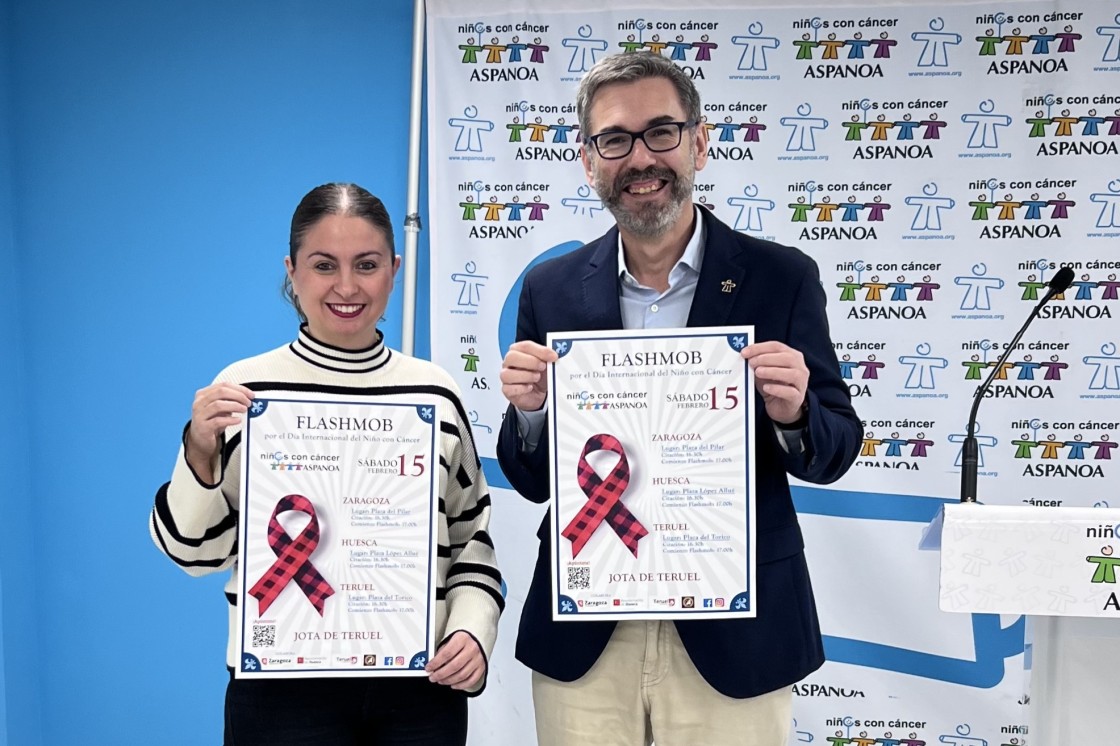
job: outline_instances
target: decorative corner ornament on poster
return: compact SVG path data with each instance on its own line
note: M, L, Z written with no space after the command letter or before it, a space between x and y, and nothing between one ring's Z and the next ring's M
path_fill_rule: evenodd
M426 675L424 668L434 648L434 569L436 565L436 512L433 508L438 464L433 464L437 433L436 404L427 401L377 402L362 398L317 396L300 399L256 399L250 407L243 429L237 634L239 678L274 678Z
M755 571L754 375L740 353L753 339L753 326L716 328L551 333L546 341L560 356L548 371L551 481L553 619L560 621L754 617L757 609L752 585Z

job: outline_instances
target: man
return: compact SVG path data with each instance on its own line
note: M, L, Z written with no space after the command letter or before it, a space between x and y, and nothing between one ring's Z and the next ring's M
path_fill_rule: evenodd
M516 340L503 360L502 391L511 404L499 436L498 459L513 488L535 503L549 500L548 448L544 408L547 398L546 365L557 357L544 343L549 331L754 324L758 341L742 352L754 372L759 405L756 426L757 618L745 620L658 622L555 622L551 621L548 516L539 528L540 552L522 616L516 654L531 669L539 744L546 745L693 746L716 744L783 746L788 742L793 684L823 664L823 648L787 474L819 484L842 477L857 455L861 430L829 339L824 297L815 263L799 251L739 234L690 202L695 174L707 161L708 136L700 121L700 98L689 77L664 57L643 52L604 58L583 78L577 99L585 174L617 221L616 228L582 248L538 266L525 277L520 302Z

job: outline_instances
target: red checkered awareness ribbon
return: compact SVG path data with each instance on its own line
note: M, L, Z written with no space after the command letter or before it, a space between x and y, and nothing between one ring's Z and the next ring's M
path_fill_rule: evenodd
M621 497L630 480L630 469L624 448L616 438L607 434L597 434L590 437L584 447L577 465L577 482L589 499L563 531L562 536L572 541L573 558L577 556L595 531L605 519L614 531L636 558L638 553L638 541L649 533L622 502ZM588 463L587 456L596 451L608 451L618 455L619 459L605 479L600 478Z
M259 616L263 616L290 581L294 580L322 617L326 599L334 594L334 590L311 563L310 558L319 543L320 533L319 525L313 504L305 496L292 494L280 499L268 524L268 544L278 558L248 593L259 600ZM310 516L310 521L293 540L278 520L279 514L290 511L301 512Z

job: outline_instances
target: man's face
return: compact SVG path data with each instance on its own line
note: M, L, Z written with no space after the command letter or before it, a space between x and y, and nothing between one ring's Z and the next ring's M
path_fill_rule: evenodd
M582 158L587 178L624 232L648 238L660 237L682 219L691 220L686 209L690 204L695 173L707 163L707 130L702 124L683 131L680 145L671 151L651 152L642 141L636 140L630 153L623 158L610 160L601 158L591 142L585 142L582 149ZM641 131L652 125L668 121L685 121L687 115L671 82L664 78L650 78L630 83L613 84L600 88L595 95L589 111L590 137L611 130Z

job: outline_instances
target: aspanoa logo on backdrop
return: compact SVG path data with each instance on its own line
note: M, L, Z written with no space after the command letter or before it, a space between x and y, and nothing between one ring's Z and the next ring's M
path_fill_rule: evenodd
M1035 418L1015 421L1010 424L1011 429L1021 431L1007 446L1014 449L1013 457L1018 465L1023 467L1022 476L1055 478L1103 478L1107 475L1104 467L1111 466L1111 450L1116 447L1115 432L1100 429L1101 425L1113 426L1117 423L1098 423L1090 421L1046 421Z
M500 183L490 184L478 180L461 184L457 187L460 200L457 205L462 209L461 221L467 223L467 237L477 239L523 239L540 223L544 221L546 212L552 206L543 200L549 188L549 184L511 183Z
M1083 37L1073 24L1064 22L1081 20L1084 12L1016 13L997 12L975 16L977 55L988 61L987 75L1043 74L1069 71L1067 60L1077 52L1077 45Z
M508 135L508 142L516 148L515 159L574 162L579 159L579 144L581 140L574 104L553 105L522 100L507 105L506 114L511 118L505 125Z
M1120 155L1114 136L1120 134L1120 108L1111 115L1096 107L1120 104L1120 96L1112 93L1100 93L1093 95L1058 95L1052 93L1026 98L1025 107L1035 108L1035 112L1024 121L1029 131L1028 138L1037 143L1036 156L1087 155L1091 156Z
M807 63L801 76L806 79L865 78L883 78L885 69L890 68L891 51L899 43L887 30L875 31L897 27L898 17L823 18L819 17L795 20L792 25L794 32L801 31L800 37L791 42L797 60Z
M607 55L620 51L625 53L646 52L668 57L693 79L706 79L704 63L711 63L713 52L719 45L711 40L709 33L718 29L719 21L699 19L687 20L674 20L662 17L648 19L641 17L623 20L617 24L617 32L625 33L625 37L617 40L612 48L608 48ZM766 69L765 48L759 48L760 56L752 51L752 61ZM763 45L767 44L767 40L759 40Z
M985 398L1055 399L1054 387L1069 379L1067 374L1063 379L1063 374L1070 368L1069 357L1070 342L1039 339L1030 342L1020 342L1006 361L999 365L990 387L985 393ZM959 362L965 381L975 382L978 388L996 366L999 358L1007 344L984 339L963 342L961 346L967 357Z
M1062 238L1060 221L1069 219L1071 210L1078 204L1063 189L1056 192L1051 188L1040 191L1039 188L1053 184L1076 186L1076 179L1057 182L1050 179L1005 180L991 178L969 182L969 189L983 189L968 205L973 208L970 220L981 225L978 237L987 239Z
M866 98L843 103L841 107L847 119L842 124L845 142L856 143L851 156L853 160L887 160L931 158L935 155L930 143L942 140L942 131L949 125L935 109L947 107L948 101L928 101L917 99L906 101L874 101Z
M522 20L514 23L493 24L480 21L458 26L458 33L466 35L465 41L457 46L462 53L460 63L469 69L468 81L474 82L539 81L538 68L545 63L545 54L551 50L540 35L548 32L549 25Z
M787 185L787 192L798 195L793 202L787 204L790 223L805 224L798 235L801 241L840 239L847 240L877 240L876 226L884 222L886 213L893 206L884 200L882 192L889 190L891 184L877 184L868 182L824 184L809 181Z
M834 284L839 290L838 301L852 304L845 314L849 320L901 320L924 319L942 285L938 272L942 265L938 262L879 262L875 263L858 260L836 264L837 272L846 273ZM925 272L919 277L910 273ZM903 273L891 277L894 272Z
M1115 272L1106 275L1102 272L1082 272L1072 282L1069 290L1055 296L1053 300L1039 312L1040 318L1063 319L1112 319L1114 308L1120 294L1120 283ZM1058 267L1056 262L1042 258L1019 263L1018 269L1029 273L1016 284L1023 289L1019 300L1037 305L1041 293L1045 292L1047 275ZM1076 271L1089 266L1095 269L1100 265L1113 266L1120 262L1105 260L1076 261L1062 261L1063 265L1069 266Z

